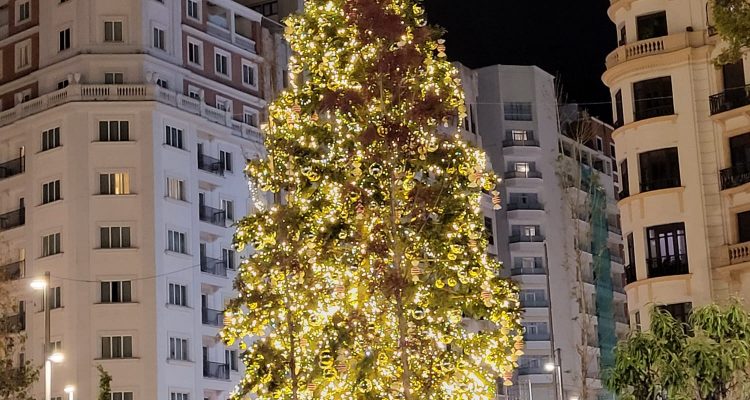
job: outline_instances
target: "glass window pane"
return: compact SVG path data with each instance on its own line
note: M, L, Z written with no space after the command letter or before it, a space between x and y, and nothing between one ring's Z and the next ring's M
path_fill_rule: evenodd
M132 337L130 336L124 336L123 339L123 357L132 357Z

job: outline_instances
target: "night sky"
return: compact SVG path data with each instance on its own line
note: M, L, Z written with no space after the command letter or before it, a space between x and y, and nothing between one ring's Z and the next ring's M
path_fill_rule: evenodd
M551 0L424 0L431 23L447 29L446 41L449 58L473 68L496 64L536 65L553 75L560 77L569 102L609 102L609 93L600 78L605 69L604 62L605 56L616 47L615 27L606 14L609 2L605 0L578 0L574 2ZM607 121L611 121L611 105L585 105L596 115Z

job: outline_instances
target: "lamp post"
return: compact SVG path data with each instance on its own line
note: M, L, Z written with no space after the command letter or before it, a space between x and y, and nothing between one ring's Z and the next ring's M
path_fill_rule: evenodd
M61 358L56 357L59 361L52 360L52 356L49 352L50 334L50 322L49 291L50 273L46 271L43 279L36 279L31 282L31 286L33 289L42 291L42 301L44 309L45 331L45 340L43 348L44 353L43 356L45 360L45 400L51 400L51 362L62 362Z
M554 354L554 361L546 363L544 367L546 371L551 372L555 371L556 394L556 398L560 400L564 400L563 394L562 373L561 363L560 348L556 348Z

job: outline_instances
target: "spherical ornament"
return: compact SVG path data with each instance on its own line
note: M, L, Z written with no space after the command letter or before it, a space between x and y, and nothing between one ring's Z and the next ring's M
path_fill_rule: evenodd
M448 259L452 261L454 261L458 258L456 254L454 253L448 253L447 256Z
M357 384L357 388L360 393L365 393L369 392L372 388L372 384L369 379L364 379Z
M444 372L448 373L453 371L454 369L455 371L455 364L450 360L444 359L440 364L440 369Z
M455 311L451 311L448 317L449 322L456 324L460 323L462 320L462 316L460 311L454 310Z
M404 180L402 186L405 191L410 191L414 189L416 185L415 181L411 179L407 179L409 180Z
M377 132L381 137L385 137L387 133L387 129L383 126L378 126L377 128ZM395 44L392 46L392 50L396 50L397 48Z
M334 358L332 352L329 350L325 350L320 354L319 359L319 366L323 368L330 367L332 367L334 363Z
M317 172L313 171L307 175L308 179L312 182L316 182L320 179L320 175Z
M343 240L344 239L348 236L347 232L342 230L338 234L338 238Z
M335 369L331 367L326 367L328 368L324 368L322 372L323 373L323 377L326 379L332 380L333 379L337 376L337 373Z
M440 289L444 287L445 285L445 284L441 279L437 279L435 282L435 286Z
M378 363L383 364L388 364L389 362L389 357L384 353L382 352L378 354L377 359Z
M413 310L412 314L415 320L422 320L425 318L426 314L424 309L420 308L417 308Z
M450 287L455 287L457 284L458 283L456 279L454 278L448 278L446 284Z
M491 179L487 179L484 181L483 188L483 189L489 192L490 191L494 189L496 185Z
M481 271L479 267L475 266L474 266L469 269L469 276L470 276L475 278L479 276Z
M383 170L382 166L381 165L377 163L373 163L369 168L369 173L374 177L378 177L382 174Z
M347 196L350 202L355 202L360 198L360 194L359 193L355 191L350 191Z
M455 254L459 254L461 253L463 249L462 246L454 244L453 244L451 245L450 246L450 252Z

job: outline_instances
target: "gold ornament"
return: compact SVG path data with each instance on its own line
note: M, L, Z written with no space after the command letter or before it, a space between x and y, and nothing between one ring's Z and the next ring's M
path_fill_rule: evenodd
M368 379L364 379L358 383L357 387L360 393L365 393L369 392L372 388L372 384Z
M437 279L435 282L435 286L440 289L444 287L445 285L445 284L441 279Z
M323 372L323 377L330 380L335 378L337 375L337 373L335 369L331 367L327 367L329 368L324 368L322 372Z
M457 284L458 283L456 279L454 278L448 278L447 282L446 282L449 287L455 287Z
M320 355L319 359L319 363L320 367L324 368L333 366L334 362L334 358L332 352L329 350L324 350Z
M420 308L415 308L412 313L415 320L420 320L424 319L426 315L424 309Z
M381 165L377 163L373 163L369 168L369 173L374 177L378 177L382 174L383 170L382 166Z

